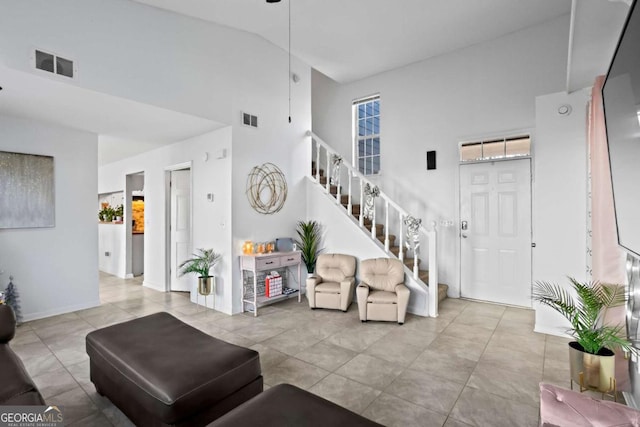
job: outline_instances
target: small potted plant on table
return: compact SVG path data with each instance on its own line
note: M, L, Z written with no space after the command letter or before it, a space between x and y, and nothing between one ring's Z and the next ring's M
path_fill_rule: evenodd
M214 252L213 249L197 249L190 259L186 260L180 264L180 276L190 273L196 274L198 277L198 292L202 295L210 295L214 287L215 276L210 275L211 268L214 268L218 261L221 259L222 255Z

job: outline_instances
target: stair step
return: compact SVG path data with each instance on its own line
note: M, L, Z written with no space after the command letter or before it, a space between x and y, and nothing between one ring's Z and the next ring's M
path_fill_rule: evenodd
M404 263L408 268L412 270L414 265L414 259L413 257L409 257L404 259ZM418 267L421 263L421 259L418 258Z
M341 204L346 208L348 204L349 195L341 195Z
M315 168L312 168L311 171L311 175L315 177L317 172ZM319 173L320 175L320 177L324 177L325 173L324 169L320 169Z
M387 237L389 237L389 243L390 249L394 247L396 236L392 234L391 234ZM385 242L385 237L384 233L381 234L376 236L379 241L384 244Z
M383 233L384 225L382 224L376 224L376 236L382 235ZM372 224L365 224L365 228L371 232Z
M444 284L438 284L438 301L440 302L447 298L448 285Z
M320 184L325 185L326 185L327 181L327 177L323 174L322 175L320 178Z
M329 190L330 194L331 194L335 196L336 195L338 190L337 188L338 187L334 185L330 185L330 192Z
M390 252L394 254L397 257L399 257L400 246L391 245L390 250Z
M424 283L428 284L429 278L429 271L427 270L419 270L419 277Z
M360 204L352 204L352 214L356 216L358 216L360 212Z
M448 285L444 284L438 284L438 301L441 301L447 298ZM429 271L427 270L419 270L419 279L423 282L428 285L429 277Z

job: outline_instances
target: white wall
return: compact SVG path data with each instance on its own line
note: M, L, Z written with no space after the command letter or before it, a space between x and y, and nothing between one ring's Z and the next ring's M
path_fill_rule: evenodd
M536 246L533 250L533 279L568 284L567 275L582 281L587 279L586 245L587 177L587 151L586 118L590 90L586 89L569 95L565 93L555 93L536 98L536 132L534 160L534 213L533 230ZM536 331L553 334L562 334L570 325L564 318L547 307L536 307ZM571 105L572 113L567 116L558 115L558 108L562 105Z
M243 97L239 97L236 106L238 113L234 122L233 135L233 168L232 172L233 218L233 249L237 274L234 274L234 284L233 311L238 312L241 308L240 304L241 296L240 278L237 257L242 254L241 247L244 240L261 241L271 241L281 237L295 237L296 222L306 218L305 187L305 175L310 172L311 140L304 135L311 127L311 69L294 59L293 70L300 76L300 81L292 86L292 122L288 123L287 89L286 82L279 79L282 71L286 77L286 69L272 73L273 81L268 85L248 82L242 89L247 91ZM286 178L288 189L287 199L281 211L271 215L259 214L251 208L246 195L247 178L252 168L267 162L273 163L282 171ZM246 111L259 116L259 128L255 129L241 125L239 112L243 104L248 106ZM285 58L275 59L268 57L276 52L265 52L255 56L255 61L261 62L260 70L265 73L271 63L276 68Z
M185 113L229 123L231 116L231 102L237 70L238 62L243 60L242 44L259 38L253 35L151 7L129 0L34 0L27 2L3 1L0 19L0 56L7 66L23 71L33 72L32 60L33 50L37 48L74 60L77 67L77 74L72 83L85 88ZM70 79L59 78L66 83Z
M103 272L117 276L124 279L126 272L125 229L125 224L101 223L98 226L98 250L99 270Z
M380 92L381 102L382 174L376 180L384 191L412 214L423 219L423 224L429 224L431 220L453 220L457 225L458 161L458 142L471 138L503 133L513 130L532 129L535 124L535 96L562 90L565 80L569 17L564 17L487 42L348 84L340 85L317 73L313 74L313 131L340 152L347 159L351 159L351 100ZM450 284L449 296L459 296L457 227L440 228L439 240L440 266L440 282ZM428 150L437 150L437 171L426 171L426 154Z
M0 115L0 150L53 156L55 173L55 228L44 228L0 230L0 269L5 272L0 278L0 289L8 285L9 275L13 275L20 294L24 319L29 320L99 305L97 247L98 243L96 199L97 195L97 135L54 126L37 122Z
M291 87L291 125L287 120L289 113L289 57L286 52L256 35L158 9L128 0L60 0L55 2L36 0L30 2L4 2L0 22L0 60L8 67L61 81L95 91L209 119L230 125L222 141L210 135L216 142L203 142L202 147L225 145L228 153L223 175L193 177L194 185L206 192L223 193L224 197L213 204L217 208L194 206L194 213L202 209L207 222L204 231L194 234L194 246L218 246L218 235L230 236L233 227L234 243L224 242L223 290L237 296L225 295L220 298L220 309L229 312L240 310L238 256L241 240L266 240L293 235L296 221L305 217L303 177L308 168L309 140L303 135L311 126L311 79L309 66L292 57L291 71L300 76L300 82ZM125 191L124 174L144 171L147 185L158 186L165 166L188 159L193 160L196 170L203 153L193 151L201 139L196 139L150 157L146 154L107 166L100 173L100 192ZM264 216L251 211L245 197L245 182L251 167L268 161L273 162L283 170L289 186L289 197L283 210L279 214ZM145 263L145 279L149 287L164 288L164 271L158 263L163 263L164 241L158 231L148 234L164 220L164 200L159 196L145 201L146 219L145 247L147 259L154 259L153 264ZM77 78L72 81L32 69L34 47L76 60ZM242 111L259 116L259 129L246 128L239 124ZM235 221L232 226L230 211L233 207Z
M218 277L218 288L216 298L216 309L231 313L231 296L232 270L237 267L231 248L231 211L232 197L229 182L231 176L232 136L232 127L222 129L100 167L98 183L100 193L118 191L124 188L126 181L126 175L143 171L144 175L145 206L144 261L144 285L162 291L166 290L166 253L165 230L166 222L165 171L172 166L184 163L191 162L192 180L192 248L212 248L224 256L213 273ZM224 149L228 153L225 159L216 159L214 153ZM195 300L196 278L192 278L192 299ZM214 193L214 202L207 202L207 193ZM204 153L209 153L209 159L205 162ZM208 302L211 306L214 299L210 298Z

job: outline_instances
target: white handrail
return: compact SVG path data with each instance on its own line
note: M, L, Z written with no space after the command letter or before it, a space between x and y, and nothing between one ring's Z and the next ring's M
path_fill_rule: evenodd
M418 230L427 237L429 250L428 311L430 317L438 317L438 284L436 222L432 220L430 230L421 225ZM389 241L389 208L391 207L398 212L400 220L399 251L398 258L404 262L404 248L403 221L411 215L381 190L378 197L385 201L385 238L383 243L386 252L390 254ZM339 166L343 166L347 169L349 178L348 191L347 213L352 216L352 190L351 179L356 178L360 180L360 211L358 217L359 227L364 228L364 188L367 183L372 189L374 185L364 174L347 162L341 162ZM315 180L320 183L320 147L325 148L327 168L325 174L327 180L325 188L326 192L330 194L330 182L332 174L331 165L331 159L333 155L339 156L338 152L312 132L308 130L307 134L317 143ZM376 241L376 213L374 208L371 224L371 237ZM418 256L414 254L413 278L419 280ZM341 183L337 183L337 190L336 199L338 204L342 203L340 191Z

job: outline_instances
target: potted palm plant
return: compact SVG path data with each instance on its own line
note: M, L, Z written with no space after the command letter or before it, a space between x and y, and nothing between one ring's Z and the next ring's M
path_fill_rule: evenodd
M190 259L188 259L181 263L179 267L181 276L190 273L198 275L198 292L202 295L210 295L214 286L214 281L215 277L210 275L211 268L214 268L218 261L221 259L222 255L214 252L213 249L197 249Z
M309 274L314 273L317 259L317 256L321 250L319 246L321 237L321 225L316 221L298 221L296 231L299 239L295 241L298 248L301 252L301 256Z
M576 339L569 343L569 349L571 380L580 384L581 390L591 388L603 392L615 391L615 357L614 350L621 349L627 352L638 352L623 335L623 325L608 325L603 322L609 308L622 305L627 301L623 285L602 284L598 282L582 283L573 278L569 278L572 288L575 292L576 297L565 287L543 281L535 283L532 298L539 303L549 306L570 321L572 327L566 332Z

